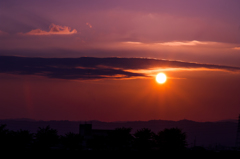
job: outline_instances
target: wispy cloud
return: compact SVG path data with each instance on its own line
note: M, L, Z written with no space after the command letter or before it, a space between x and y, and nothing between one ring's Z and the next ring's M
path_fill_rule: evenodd
M240 67L233 67L221 65L203 64L197 63L193 63L177 61L172 61L156 59L132 58L96 58L92 57L70 58L30 58L26 57L4 56L0 56L0 73L16 74L23 75L35 75L44 76L49 78L68 79L101 79L112 78L117 79L128 78L145 77L149 76L144 72L138 72L142 69L148 70L146 69L160 68L164 69L175 68L189 68L187 69L195 68L218 69L222 70L235 71L240 71Z
M159 47L180 47L197 46L207 46L216 47L223 46L221 47L225 46L229 47L230 45L231 44L217 42L209 41L200 41L194 40L192 41L175 41L159 42L148 42L148 43L137 41L128 41L122 42L122 44L131 45L133 46L137 44L138 45L144 47L144 46Z
M49 27L50 31L46 31L39 29L32 30L29 32L25 33L21 33L19 34L30 35L66 35L78 33L77 32L76 28L75 30L74 28L71 32L71 28L67 26L63 26L52 24Z
M183 42L179 41L170 42L158 43L159 44L169 46L192 46L204 44L209 44L206 42L202 42L194 40L192 41L187 41Z
M126 41L128 42L124 42L122 43L129 44L134 44L139 45L144 43L140 42Z
M235 47L232 49L236 50L240 50L240 47Z

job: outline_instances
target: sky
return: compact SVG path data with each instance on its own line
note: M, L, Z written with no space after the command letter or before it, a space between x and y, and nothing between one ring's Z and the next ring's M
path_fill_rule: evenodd
M80 121L97 120L110 122L115 121L178 120L186 119L197 121L216 121L228 119L237 119L240 112L240 0L123 0L119 1L105 0L20 0L0 0L0 119L29 118L39 120L69 120ZM167 81L163 84L158 84L155 79L156 75L163 71L167 76Z

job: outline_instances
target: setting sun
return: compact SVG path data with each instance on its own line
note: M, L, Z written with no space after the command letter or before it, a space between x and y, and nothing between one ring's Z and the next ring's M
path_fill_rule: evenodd
M167 79L167 76L163 73L159 73L158 75L157 73L156 80L157 82L161 84L165 83Z

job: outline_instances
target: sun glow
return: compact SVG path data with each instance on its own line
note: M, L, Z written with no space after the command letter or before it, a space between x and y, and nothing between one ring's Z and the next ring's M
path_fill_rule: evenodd
M159 73L158 75L157 73L156 80L157 82L161 84L165 83L167 79L167 76L163 73Z

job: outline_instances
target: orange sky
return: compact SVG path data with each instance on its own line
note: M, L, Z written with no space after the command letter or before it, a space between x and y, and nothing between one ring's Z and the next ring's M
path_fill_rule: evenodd
M154 78L146 79L107 80L83 81L70 81L58 79L47 79L43 77L20 76L10 75L1 80L0 86L2 91L0 97L1 102L0 113L1 118L20 118L24 117L42 120L92 120L111 121L144 120L160 119L169 120L175 120L188 119L198 121L213 121L225 119L232 119L239 115L240 109L239 91L240 87L239 81L240 77L239 73L204 71L174 71L165 73L170 77L164 85L157 84Z

